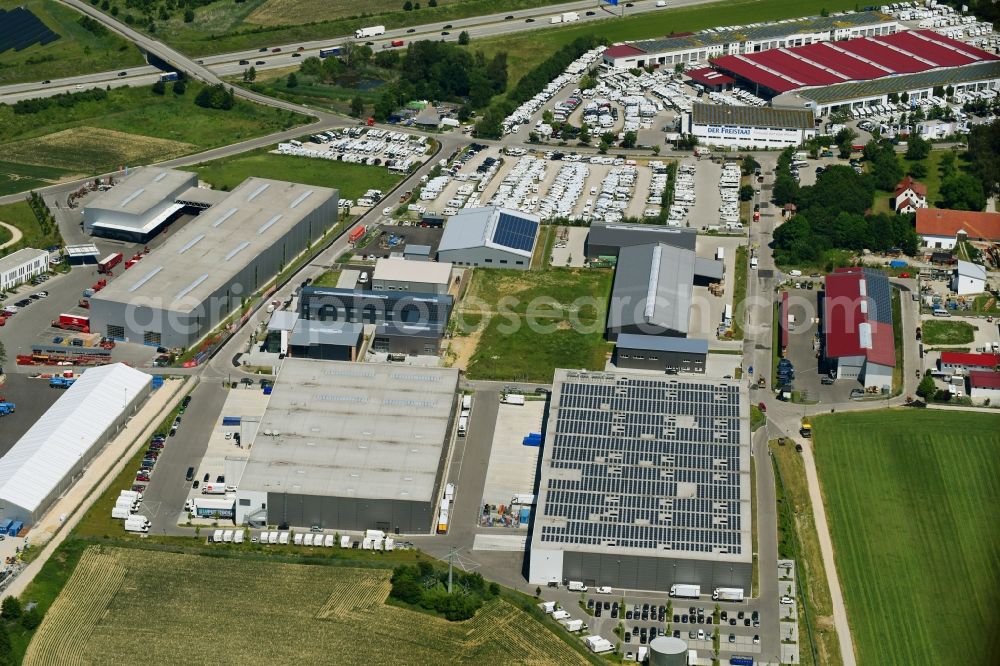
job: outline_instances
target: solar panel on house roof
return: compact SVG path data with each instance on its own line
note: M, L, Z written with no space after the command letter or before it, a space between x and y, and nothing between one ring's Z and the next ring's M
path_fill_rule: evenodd
M492 238L493 242L503 246L525 251L531 251L538 225L534 221L501 212Z

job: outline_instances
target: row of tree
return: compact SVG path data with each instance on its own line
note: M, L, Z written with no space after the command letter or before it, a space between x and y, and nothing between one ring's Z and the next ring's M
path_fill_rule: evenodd
M497 583L487 583L481 574L455 571L451 593L447 587L448 573L435 568L430 562L422 561L414 565L402 565L395 568L392 575L390 596L407 604L414 605L440 614L450 621L459 621L471 618L486 600L499 596L500 588Z
M20 115L34 114L53 108L69 109L80 103L91 101L104 101L108 96L108 90L101 88L94 88L77 92L60 93L52 96L20 100L13 105L13 113Z

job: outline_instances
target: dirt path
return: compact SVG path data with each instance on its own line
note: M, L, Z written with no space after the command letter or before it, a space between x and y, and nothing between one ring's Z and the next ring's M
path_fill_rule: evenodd
M812 450L812 443L808 440L804 440L803 455L808 487L813 509L815 526L826 572L828 586L830 591L833 611L833 620L836 627L844 666L853 666L857 664L844 601L835 563L832 541L826 518L824 505Z
M0 221L0 226L1 226L7 229L11 232L12 236L11 240L7 241L6 243L0 244L0 250L1 250L16 244L22 239L23 235L20 229L6 223Z

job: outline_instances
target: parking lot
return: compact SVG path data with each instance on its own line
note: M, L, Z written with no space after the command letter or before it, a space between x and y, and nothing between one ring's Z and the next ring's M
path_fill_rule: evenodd
M55 401L62 395L62 391L48 388L48 380L30 378L27 374L7 373L6 382L0 391L0 401L9 402L16 404L16 410L0 419L0 456L4 455L28 430Z
M546 400L526 400L524 405L500 404L494 429L485 482L482 493L482 503L494 506L510 506L517 495L532 495L535 490L541 446L525 446L522 441L531 433L541 433L547 405ZM495 512L491 512L492 521L484 517L481 521L481 526L499 526L518 527L517 519L511 524Z

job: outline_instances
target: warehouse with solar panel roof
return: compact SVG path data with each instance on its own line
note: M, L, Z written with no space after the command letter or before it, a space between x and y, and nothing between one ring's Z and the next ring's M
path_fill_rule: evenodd
M535 215L495 206L462 210L447 221L438 250L437 259L441 262L449 262L461 266L529 270L541 219Z
M696 584L707 590L719 587L750 588L752 574L749 405L747 391L735 381L656 376L645 374L590 372L560 369L556 371L546 427L537 500L529 546L529 583L538 584L567 581L617 588L668 591L674 584Z

